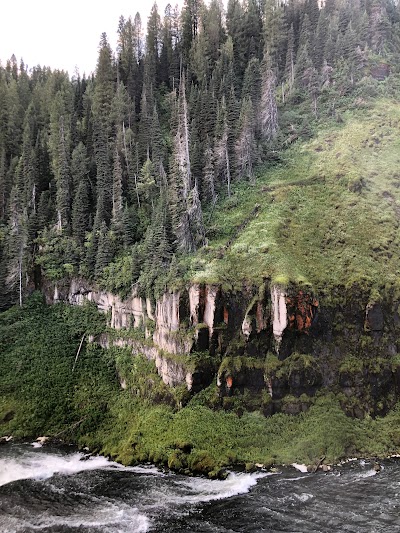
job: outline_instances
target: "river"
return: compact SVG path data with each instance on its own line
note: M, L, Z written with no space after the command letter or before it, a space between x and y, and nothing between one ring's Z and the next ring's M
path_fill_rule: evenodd
M372 463L356 460L335 468L330 473L304 474L290 467L281 469L276 473L231 473L225 481L182 476L164 472L150 465L124 467L99 456L83 460L84 455L72 450L12 444L0 446L0 533L96 533L193 532L216 533L251 532L355 532L380 532L391 533L400 532L400 460L386 460L380 473L375 472Z

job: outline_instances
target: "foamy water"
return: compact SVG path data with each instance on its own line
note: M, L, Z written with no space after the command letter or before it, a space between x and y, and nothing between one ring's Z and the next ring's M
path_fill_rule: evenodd
M92 456L86 459L83 453L76 453L69 455L59 455L46 453L45 451L28 451L23 456L0 458L0 486L15 481L25 479L47 479L51 477L55 474L70 475L83 471L108 468L123 468L120 464L109 462L106 458L99 456Z
M225 480L209 480L202 478L191 478L179 481L178 485L185 489L185 495L180 497L186 502L195 503L199 503L223 499L242 494L248 493L252 487L256 485L258 480L273 474L261 473L245 474L247 473L230 473Z
M25 495L24 502L14 505L13 512L2 516L0 507L0 533L21 533L45 530L53 528L57 531L79 531L111 533L143 533L150 530L159 515L180 517L187 512L187 508L248 493L266 474L230 473L226 480L210 480L198 477L188 478L163 472L151 465L125 467L99 456L88 457L81 453L69 453L53 451L47 448L10 447L7 454L0 456L0 487L15 487L16 493L21 490ZM54 513L43 502L50 498L54 506ZM97 487L102 484L104 476L108 482L98 495ZM36 491L41 494L39 503L35 495ZM111 486L112 497L106 493ZM75 503L70 511L71 501Z
M0 533L195 533L253 533L286 531L300 533L357 533L400 532L400 461L386 461L380 473L375 471L372 462L358 460L336 467L330 473L302 474L291 468L284 468L278 473L230 473L226 480L211 480L199 477L187 477L161 471L150 464L126 468L101 457L92 457L82 460L83 454L42 447L7 445L0 448Z

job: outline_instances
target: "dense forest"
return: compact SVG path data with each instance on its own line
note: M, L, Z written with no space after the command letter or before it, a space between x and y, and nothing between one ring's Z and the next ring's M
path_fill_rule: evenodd
M20 301L33 289L41 286L43 273L51 281L79 275L113 291L126 292L136 282L139 293L154 297L182 273L181 257L206 245L209 238L205 214L213 211L219 199L230 195L233 186L240 181L253 184L260 165L275 165L281 151L299 139L311 138L316 125L329 117L340 122L340 107L349 95L363 97L373 90L371 82L391 77L395 89L400 69L400 5L394 0L326 0L322 7L317 0L229 0L225 11L221 0L187 0L181 12L169 5L162 16L155 3L148 18L146 34L140 14L118 20L118 49L113 52L105 34L101 35L96 73L86 78L39 66L29 69L13 56L0 71L0 310Z

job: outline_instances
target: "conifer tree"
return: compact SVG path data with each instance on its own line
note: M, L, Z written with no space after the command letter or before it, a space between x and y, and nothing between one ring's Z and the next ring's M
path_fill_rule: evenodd
M72 210L72 233L80 245L83 246L85 239L86 233L89 229L89 186L87 174L85 173L79 181L75 192Z
M158 182L160 183L162 179L164 173L165 151L164 141L158 114L157 107L155 104L153 112L151 123L151 135L150 139L151 151L151 158L154 166L155 172L158 177Z
M65 230L64 231L68 232L70 228L71 194L71 179L69 161L65 137L64 124L64 118L60 117L59 147L57 185L57 226L59 231Z
M201 0L185 0L181 15L181 31L182 35L181 40L181 49L183 64L183 66L187 66L192 43L198 33L199 17L199 9L200 11Z
M261 94L260 125L260 130L261 140L270 141L276 136L278 129L278 113L275 93L276 89L276 77L271 65L271 61L269 56L267 53L264 57L261 69L262 71Z
M97 279L101 276L105 267L111 262L113 255L113 249L112 244L108 230L105 221L103 221L100 227L98 237L98 245L96 257L95 270L95 275Z
M11 157L16 156L20 154L20 150L22 134L23 118L23 110L19 98L17 81L13 78L8 85L6 104L7 108L7 122L6 143L7 151Z
M8 188L6 168L6 152L4 144L0 144L0 222L5 221L6 215L6 203L8 195Z
M216 201L215 180L215 175L213 159L213 153L210 141L207 136L206 147L204 157L205 164L204 165L204 174L202 182L202 199L207 206L209 204L214 205Z
M153 91L155 91L158 85L159 75L159 52L161 44L161 32L162 32L160 16L158 12L158 8L156 3L154 3L151 9L147 24L146 48L145 63L145 77L147 85ZM150 101L150 108L152 108L152 104Z
M250 97L254 108L258 108L260 100L261 94L260 95L261 87L261 74L260 63L257 58L252 58L249 62L244 75L244 79L242 93L242 98L246 97Z
M287 31L285 21L283 7L275 0L265 0L264 31L264 58L266 53L269 55L270 68L274 71L276 78L285 66L285 44Z
M173 38L173 19L172 8L170 4L168 4L165 9L161 33L161 50L159 60L159 78L160 84L164 84L169 90L172 86L171 82L172 80L171 76L173 68L174 57Z
M237 171L239 178L244 178L252 182L254 181L255 146L255 122L252 102L250 97L245 97L242 104L239 121L239 132L235 147Z
M23 206L16 186L14 186L11 192L10 199L10 209L9 232L7 256L8 269L8 273L6 281L8 288L14 291L18 294L19 305L22 306L23 300L23 294L26 282L27 270L27 257L28 233L28 219L26 211Z
M111 214L111 195L112 187L110 157L110 139L112 131L113 119L111 111L114 92L114 74L112 62L112 52L107 40L107 36L104 33L101 38L99 56L96 74L96 83L93 101L94 131L94 154L96 165L97 193L96 216L100 224L104 221L109 222Z
M225 98L224 95L218 108L217 118L216 122L215 141L214 154L215 152L215 167L217 175L220 179L221 183L226 183L228 197L231 193L231 166L229 154L228 135L228 126L227 111Z
M185 79L183 75L180 84L178 103L178 123L177 130L174 141L174 146L172 158L172 173L172 214L174 222L174 229L177 240L177 245L179 249L185 252L190 252L195 250L199 245L204 244L204 237L205 233L197 182L192 179L191 167L189 149L189 119L187 105L185 86Z
M390 31L390 26L387 12L385 4L382 0L373 0L370 9L370 43L373 50L378 54L382 54L389 39Z
M135 101L138 90L138 65L137 48L135 45L135 31L131 16L125 21L124 17L121 17L119 22L118 31L118 45L117 49L118 55L118 71L120 80L126 88L128 94L133 101Z
M117 235L123 235L123 181L122 166L120 157L121 147L119 142L115 143L114 156L113 174L112 197L112 210L111 227Z
M141 163L145 161L150 150L152 128L151 130L152 122L152 117L153 109L152 105L153 97L148 95L153 93L150 88L146 83L143 86L140 110L140 121L138 135L138 141L139 159Z
M149 157L148 157L141 169L139 175L138 184L138 188L139 194L141 198L141 205L145 205L149 207L153 210L154 208L155 199L157 194L157 185L154 167L152 162Z
M289 88L289 93L291 93L294 85L295 67L295 44L294 27L292 23L289 31L288 38L286 57L285 68L285 75Z
M318 24L316 30L314 45L314 47L312 55L313 63L316 69L320 70L323 64L324 58L324 50L328 32L329 20L325 13L325 9L323 9L318 20Z

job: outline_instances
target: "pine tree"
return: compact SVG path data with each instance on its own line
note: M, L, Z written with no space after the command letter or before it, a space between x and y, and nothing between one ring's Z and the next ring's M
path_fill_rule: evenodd
M189 120L186 97L184 76L182 76L180 84L178 103L178 123L177 130L174 141L174 146L172 158L172 169L171 174L172 188L171 192L174 227L178 248L185 252L190 252L194 250L205 242L204 237L205 234L202 213L197 184L192 178L189 149Z
M71 180L70 169L65 138L64 123L63 116L60 119L59 144L58 169L57 182L57 226L59 231L69 232L70 227L71 205Z
M8 194L8 188L6 168L6 153L4 144L0 144L0 223L6 219L6 205Z
M264 28L264 58L266 54L269 56L270 67L274 72L274 73L277 78L285 66L285 44L287 32L284 14L283 7L274 0L266 0L265 3Z
M141 205L145 205L150 206L153 211L154 207L154 204L158 189L156 179L154 167L152 162L149 157L148 157L141 169L139 175L138 184L138 188L139 194L141 198Z
M9 213L10 211L8 248L7 252L8 274L6 282L9 289L17 292L18 296L19 305L22 306L23 300L23 294L26 282L27 270L28 223L28 219L26 211L22 206L18 191L15 185L11 192Z
M320 70L323 64L324 58L324 50L328 32L329 20L326 14L324 9L323 9L319 18L315 36L314 47L312 55L313 63L316 69Z
M292 23L289 31L288 38L286 58L285 67L285 75L289 88L289 92L291 93L293 89L294 84L295 66L295 46L294 27Z
M201 0L185 0L184 6L181 15L181 31L182 35L181 40L181 49L183 64L184 68L188 65L190 51L193 41L197 35L199 22L199 11L201 3Z
M202 183L202 199L206 205L214 205L216 202L215 179L215 175L213 159L213 153L210 141L208 137L207 139L205 153L204 158L205 162L204 167L204 173Z
M113 117L111 112L114 93L114 72L112 62L112 53L105 34L102 34L96 74L96 83L93 101L94 131L94 154L96 165L97 190L96 217L100 224L104 221L109 222L111 215L111 196L112 188L110 156L110 139L112 131L113 121Z
M245 97L242 104L239 121L239 132L235 147L237 173L239 177L247 179L251 182L254 182L255 145L255 121L253 107L251 99L249 97Z
M196 37L192 44L190 52L190 65L196 80L199 82L205 81L209 79L211 67L210 59L208 51L207 42L207 37L203 29Z
M156 2L154 3L151 9L147 24L146 48L145 63L145 78L149 88L154 92L158 86L159 76L159 53L161 42L161 21ZM152 104L150 101L150 109L152 108Z
M20 154L20 149L22 136L23 118L23 109L19 99L18 88L16 80L12 79L9 84L6 98L7 114L6 148L11 158Z
M316 29L319 21L320 11L318 3L318 0L306 0L306 4L305 6L306 12L309 18L312 31L315 32Z
M231 166L229 153L228 134L228 122L225 98L224 95L218 109L216 125L214 153L215 155L215 169L218 177L221 183L226 183L228 197L231 193Z
M118 142L115 144L114 155L113 177L112 196L112 210L111 227L116 234L122 236L123 232L123 183L122 166L120 156L121 147Z
M278 129L278 112L275 94L276 88L276 77L272 68L270 59L267 53L263 60L262 69L261 100L260 119L260 127L259 125L261 140L270 141L276 136Z
M127 128L131 128L135 122L135 110L133 104L125 87L121 81L118 86L115 94L113 99L111 112L112 114L112 119L115 125L115 131L124 124Z
M257 58L252 58L249 62L244 75L244 79L242 91L242 98L246 97L250 97L254 108L258 108L260 100L261 94L261 74L260 63Z
M158 178L157 180L160 185L164 172L165 150L164 141L160 123L157 110L157 106L155 104L153 111L151 126L150 144L151 148L151 158L155 169L155 173Z
M101 224L98 237L98 245L96 258L95 269L95 275L98 280L101 276L105 267L111 262L113 255L113 248L109 233L107 229L106 223L103 221Z
M382 0L373 0L372 2L370 16L370 43L373 50L382 55L389 40L390 32L390 24L388 18L386 7Z
M152 93L149 86L145 83L143 86L140 111L140 119L138 135L138 141L139 159L141 163L145 161L150 150L151 138L152 115L153 109L152 105L153 97L148 95Z
M79 181L74 197L72 212L72 234L81 246L84 245L86 233L89 229L89 184L86 172Z
M138 83L139 69L138 65L137 48L135 41L135 30L134 25L130 17L126 21L122 16L119 21L118 34L118 45L117 49L118 53L118 69L120 81L126 88L128 95L134 103L139 90Z

